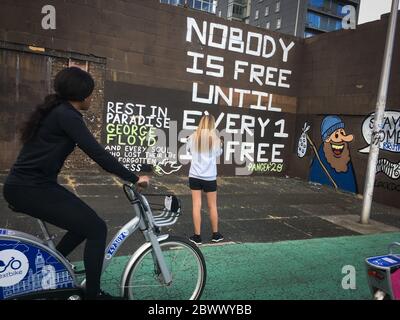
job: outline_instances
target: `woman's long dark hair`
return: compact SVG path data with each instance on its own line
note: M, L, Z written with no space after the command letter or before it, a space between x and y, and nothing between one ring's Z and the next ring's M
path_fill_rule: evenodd
M70 67L64 69L57 74L54 81L54 86L55 94L52 94L45 97L44 102L38 105L25 123L21 131L21 140L24 144L35 136L44 118L56 107L66 101L83 101L90 96L94 88L94 81L90 74L76 67Z

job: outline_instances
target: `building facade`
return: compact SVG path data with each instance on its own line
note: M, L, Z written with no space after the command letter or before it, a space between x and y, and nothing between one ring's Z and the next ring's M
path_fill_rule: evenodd
M168 4L173 5L180 6L184 6L203 11L211 13L215 13L217 1L215 0L160 0L160 3Z
M251 25L305 38L319 34L342 29L342 19L347 15L349 11L343 8L349 5L354 8L356 21L358 20L359 4L360 0L219 0L216 9L216 15L231 20L242 21Z

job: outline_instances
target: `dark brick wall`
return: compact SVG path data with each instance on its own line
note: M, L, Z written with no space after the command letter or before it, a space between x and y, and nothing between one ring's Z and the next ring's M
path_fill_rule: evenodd
M311 162L315 154L310 150L305 158L299 159L296 154L296 142L299 138L305 121L311 125L310 136L318 148L321 143L320 125L323 117L327 115L339 115L345 123L347 132L354 135L355 139L350 145L351 155L359 194L363 194L368 158L368 153L359 153L360 149L364 148L367 144L362 135L362 124L367 115L375 111L389 16L384 14L381 20L361 25L355 30L346 30L334 32L305 40L303 55L303 61L300 67L301 80L299 85L298 110L294 141L293 157L290 161L290 175L308 179ZM400 34L400 26L398 23L396 35L387 100L386 110L400 110ZM382 171L376 174L376 186L374 190L374 200L390 205L399 206L398 194L400 187L398 180L387 176ZM396 166L400 161L399 153L384 150L380 150L379 159L386 159ZM392 125L393 132L397 135L399 128Z
M97 140L101 141L103 115L104 93L104 89L105 65L103 64L92 62L88 62L88 71L92 76L95 82L95 88L92 97L92 104L89 110L84 113L84 119L89 129L93 134ZM91 166L95 163L78 148L76 148L71 156L67 159L64 170L77 169L83 169L94 168ZM60 65L59 67L64 67L64 63L63 66Z
M236 22L229 22L215 16L194 10L164 5L155 0L120 1L90 0L85 2L68 0L64 1L58 0L51 3L56 9L56 30L42 30L41 25L41 8L48 2L42 1L17 1L1 0L2 10L0 14L0 39L6 43L16 43L27 46L31 45L44 48L45 52L38 56L32 53L23 53L27 58L47 61L39 72L28 69L22 71L29 75L33 73L39 82L44 80L47 86L45 90L36 84L24 81L25 87L37 94L28 102L19 106L20 114L25 114L33 108L51 88L50 70L52 76L68 63L68 59L54 59L46 56L54 51L106 58L107 65L100 68L89 62L89 70L98 82L97 94L104 92L103 79L111 81L153 88L154 92L164 89L192 92L193 76L185 71L191 64L191 58L186 55L188 49L224 57L226 65L233 65L238 56L231 52L203 46L196 42L190 44L185 41L186 33L187 16L194 17L199 24L204 20L242 28L245 36L247 31L261 32L259 29ZM271 87L264 90L275 94L275 102L281 106L285 112L295 113L297 108L297 85L299 75L295 68L300 64L303 40L272 32L268 32L277 40L282 37L288 45L291 40L296 43L287 63L282 63L279 43L277 43L277 54L270 60L249 56L241 56L252 63L267 64L279 68L285 68L293 71L290 82L291 90ZM226 88L231 87L245 89L260 90L260 85L248 83L248 73L239 81L233 81L233 68L226 68L226 77L222 80L201 75L195 79L201 83L199 89L202 94L209 84L216 84ZM103 99L94 99L92 108L85 118L100 141L103 115ZM91 162L78 151L66 164L66 168L89 168ZM7 154L7 159L0 163L0 169L8 168L12 163L20 146L16 139L14 146ZM5 111L13 108L14 102L8 98L9 93L4 94ZM16 82L7 73L3 73L4 78ZM10 68L16 68L15 60ZM0 140L11 139L10 135ZM36 65L35 61L27 64ZM17 118L14 123L21 123Z
M20 139L20 130L28 117L36 105L42 101L46 95L53 92L53 80L57 72L68 66L70 58L65 58L24 52L13 50L4 49L0 51L0 72L2 79L0 90L0 102L2 107L0 111L0 147L2 151L0 154L0 169L4 170L9 168L15 160L21 147ZM104 89L105 65L100 63L88 62L88 68L96 83L96 85L93 95L93 103L91 109L84 114L84 118L93 134L99 139L101 135ZM65 168L87 169L93 162L79 150L76 150L66 162ZM67 55L61 52L60 55Z
M183 49L187 15L213 22L224 23L256 32L260 30L237 22L227 22L217 17L190 9L185 9L161 4L156 0L120 1L90 0L85 2L69 0L51 2L57 8L57 30L42 30L40 24L42 16L40 10L47 1L21 1L1 0L0 25L0 40L37 45L42 47L94 55L107 58L106 80L110 80L157 87L191 91L192 82L185 70L183 62L187 61L186 51ZM294 84L292 96L299 95L299 113L324 113L333 111L342 114L365 114L374 108L386 32L387 16L380 21L361 25L355 30L334 32L306 40L304 47L299 39L296 43L298 49L288 67L301 76ZM399 41L397 41L395 51L391 84L388 104L395 105L399 103L398 87L400 76L398 64L400 59ZM278 66L277 61L272 60L271 65ZM265 61L254 59L255 63ZM226 81L226 87L233 84Z
M0 95L0 146L1 150L0 155L0 165L1 169L8 168L14 161L20 146L19 137L19 133L22 124L37 102L41 100L51 89L51 84L50 79L52 62L50 57L45 57L21 52L6 50L0 50L0 72L1 76Z
M75 0L56 0L51 3L57 9L57 29L48 31L41 28L41 8L49 1L0 0L0 41L4 43L18 43L26 46L33 45L47 49L44 54L38 54L0 49L0 104L0 148L7 151L0 154L0 170L11 164L19 147L16 134L18 126L27 114L51 89L51 77L68 62L68 56L63 57L51 55L51 50L105 58L106 64L89 62L89 70L95 77L97 84L93 106L86 119L90 128L100 141L104 108L104 80L151 88L156 92L160 89L176 90L188 93L192 90L193 77L185 71L190 61L186 54L188 49L224 56L226 64L232 64L237 57L232 53L202 46L198 43L187 44L185 40L187 15L193 17L198 21L214 22L241 28L245 31L261 32L260 29L237 22L230 22L203 12L161 4L156 0L125 1L121 0L88 0L84 2ZM349 131L355 135L352 152L358 187L362 191L367 156L356 151L363 141L361 135L361 123L368 114L374 112L388 19L385 15L382 20L358 26L356 30L339 31L304 40L266 30L263 32L277 38L281 37L287 41L295 41L296 45L288 63L281 63L279 54L269 61L254 57L251 62L292 70L291 89L268 88L280 101L281 105L288 105L286 112L297 113L296 128L289 128L293 146L287 162L290 166L291 175L306 178L312 155L300 160L296 157L296 141L306 118L313 126L312 137L316 144L320 143L319 127L322 117L329 114L341 115L345 121ZM400 24L397 30L390 85L388 95L388 109L399 109L400 95L398 88L400 84ZM218 84L222 86L249 89L261 89L255 85L251 85L246 81L232 81L232 70L227 70L226 80L216 81L209 77L196 78L205 85ZM90 168L91 161L77 152L67 164L67 168ZM392 203L388 194L382 192L381 201ZM395 153L390 160L398 161Z
M2 8L0 15L0 40L34 45L42 47L94 55L107 58L106 80L109 80L165 88L191 91L192 81L186 71L186 63L188 59L185 48L186 24L186 19L188 15L195 18L237 27L255 32L260 31L255 27L248 26L238 22L229 22L212 15L188 8L184 9L179 7L161 4L156 0L138 0L132 1L112 0L91 0L85 1L61 0L51 1L57 11L57 30L42 30L41 25L41 8L49 1L0 0ZM294 54L286 67L291 70L299 61L299 54ZM280 58L279 54L271 60L271 65L281 67L283 63L276 63ZM297 47L301 46L302 40L287 36L282 34L283 39L294 39ZM220 54L221 50L207 48L209 54ZM234 57L227 52L226 58L228 63ZM265 63L265 59L254 59L254 63L261 62ZM233 83L225 83L227 87ZM270 32L276 37L277 33ZM294 87L297 82L293 81Z
M307 39L305 43L301 71L302 78L299 87L299 113L322 114L330 113L341 114L364 115L375 110L376 101L385 44L388 19L387 14L380 21L359 25L356 30L346 30L324 34L314 38ZM393 59L387 105L393 108L398 108L400 104L400 93L398 89L400 85L400 24L398 24Z

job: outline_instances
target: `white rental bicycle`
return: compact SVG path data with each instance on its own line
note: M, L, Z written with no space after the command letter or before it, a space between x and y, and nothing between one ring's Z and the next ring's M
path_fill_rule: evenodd
M182 209L179 199L173 195L163 195L164 203L151 205L159 207L155 216L146 197L159 196L161 195L144 195L131 185L124 184L123 189L133 208L135 216L118 231L107 247L104 259L102 273L106 270L126 239L139 229L144 237L145 243L136 250L128 261L122 274L120 286L120 295L133 300L195 300L200 298L206 282L206 266L204 258L199 248L184 238L161 234L161 227L173 225L181 214ZM6 229L0 229L0 272L9 275L18 275L14 277L9 276L4 284L0 284L0 299L68 299L75 300L84 299L84 287L85 281L78 283L76 275L80 272L75 272L73 266L56 249L45 223L39 220L40 227L44 235L44 240L25 233Z

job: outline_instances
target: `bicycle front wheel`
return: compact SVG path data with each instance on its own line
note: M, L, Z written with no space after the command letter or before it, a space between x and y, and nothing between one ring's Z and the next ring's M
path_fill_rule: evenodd
M172 276L172 282L168 285L164 283L162 276L153 258L153 248L151 247L144 251L129 270L127 279L124 285L125 296L132 300L195 300L199 299L203 291L206 280L206 267L203 255L197 247L186 239L178 237L171 237L160 242L160 246L167 266Z

